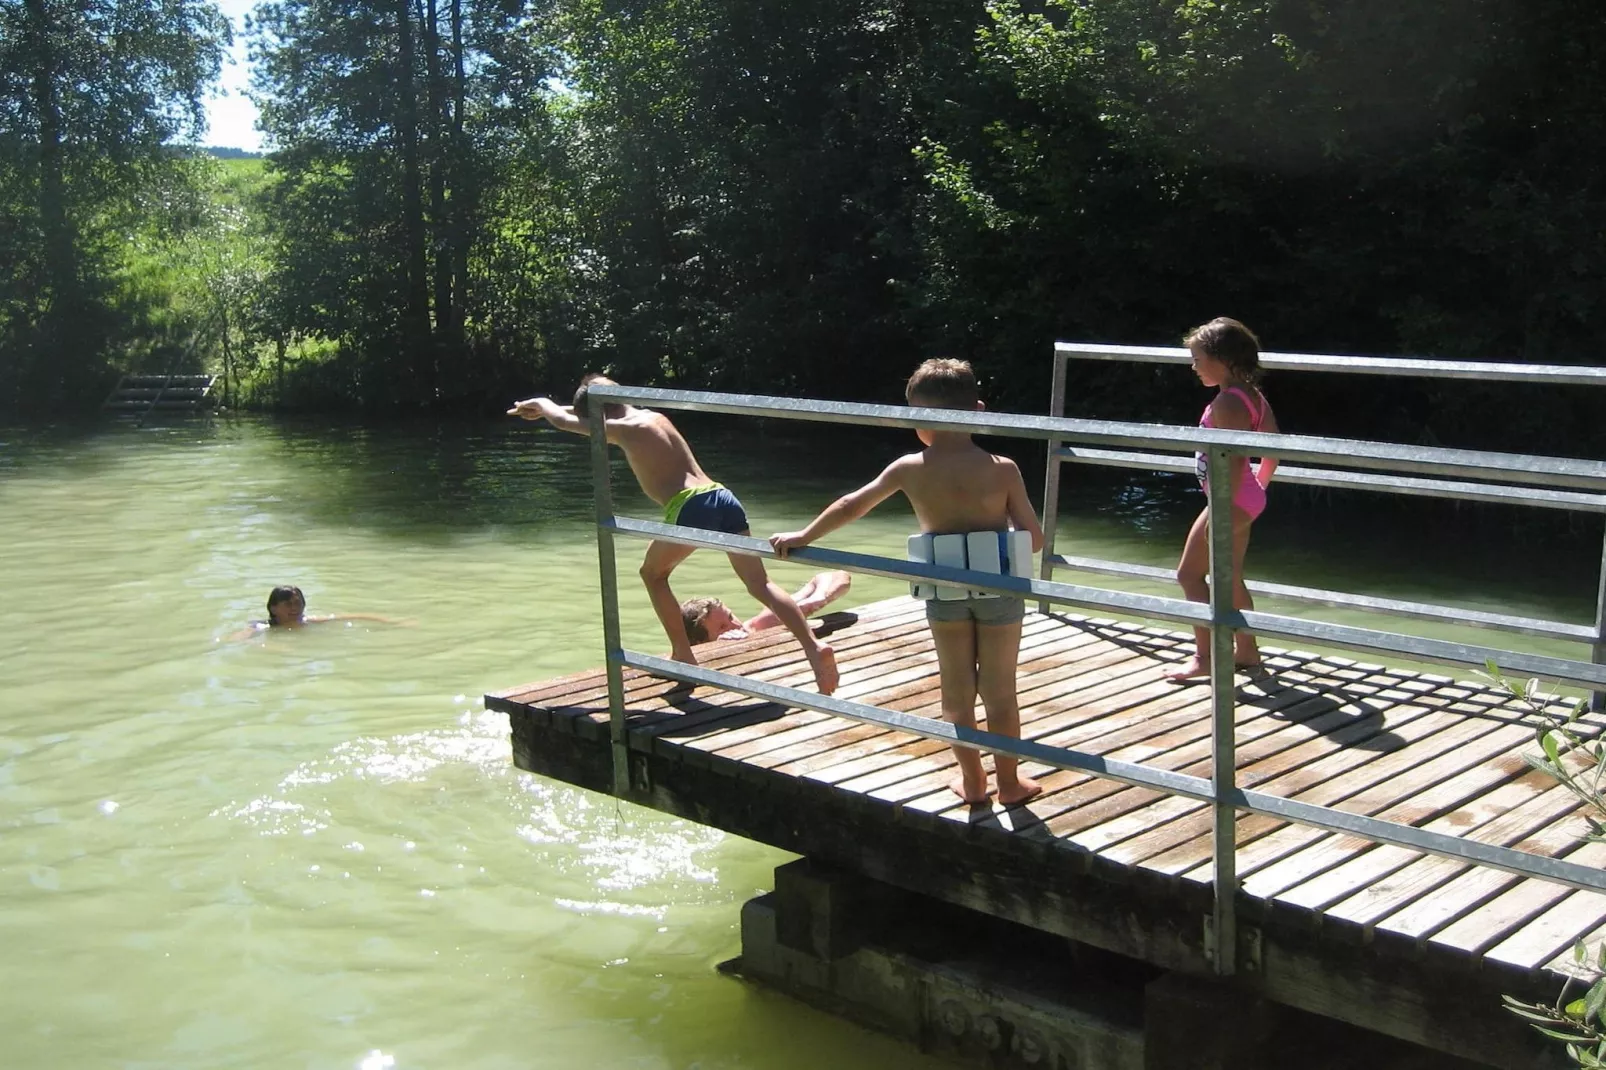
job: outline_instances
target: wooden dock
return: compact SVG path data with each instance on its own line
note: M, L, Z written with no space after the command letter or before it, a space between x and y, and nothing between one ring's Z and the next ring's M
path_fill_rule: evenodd
M1047 790L1024 807L964 806L945 787L955 770L946 745L869 725L626 671L633 801L770 844L882 882L1180 973L1209 975L1205 919L1211 913L1210 813L1205 804L1071 772L1025 767ZM1501 1009L1501 993L1552 1001L1571 967L1574 941L1606 933L1606 897L1258 816L1238 820L1240 981L1269 1000L1499 1067L1543 1066L1553 1046ZM1592 865L1606 861L1606 847L1584 843L1578 801L1521 757L1534 749L1534 717L1486 684L1315 654L1267 649L1268 677L1241 681L1235 731L1240 786ZM1161 671L1185 657L1192 637L1156 627L1069 615L1027 615L1018 672L1024 737L1203 777L1210 775L1209 689L1167 683ZM605 677L600 669L487 695L486 706L510 714L515 763L522 768L605 793L612 789ZM855 621L832 635L843 679L837 696L911 713L940 717L936 661L920 602L896 599L855 610ZM698 649L709 667L798 687L813 686L800 650L782 631Z

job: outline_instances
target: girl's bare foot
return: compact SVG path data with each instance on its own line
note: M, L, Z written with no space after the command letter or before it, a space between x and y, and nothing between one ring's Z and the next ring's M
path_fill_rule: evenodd
M1001 782L998 791L998 801L1005 805L1015 805L1026 801L1042 793L1043 789L1041 784L1027 777L1017 776L1013 787L1007 787Z
M1207 679L1210 675L1211 669L1208 661L1195 656L1180 668L1165 674L1165 680L1174 683L1186 683L1201 679Z
M965 803L971 805L977 805L986 803L991 794L986 785L986 780L984 772L979 785L972 786L964 774L954 777L948 784L949 788Z
M826 643L817 643L812 652L806 651L807 657L814 671L818 692L823 695L831 695L836 689L839 682L839 675L833 648Z

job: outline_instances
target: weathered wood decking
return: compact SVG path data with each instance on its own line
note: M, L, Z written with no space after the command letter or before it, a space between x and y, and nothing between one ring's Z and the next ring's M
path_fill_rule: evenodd
M945 788L954 767L944 744L815 713L626 673L633 799L650 806L824 860L884 881L1176 970L1208 973L1203 920L1210 910L1210 815L1203 804L1076 773L1025 767L1047 790L1024 807L965 807ZM1277 1001L1499 1066L1533 1066L1544 1045L1499 1006L1500 992L1550 1000L1559 991L1575 939L1606 930L1606 897L1256 816L1237 821L1243 979ZM1582 843L1583 821L1573 797L1521 759L1533 745L1533 722L1500 694L1479 684L1326 656L1269 650L1270 677L1242 683L1236 723L1239 785L1590 864L1606 861L1606 848ZM1190 638L1157 627L1032 612L1026 620L1018 675L1025 737L1202 776L1210 775L1208 689L1167 684L1160 671L1184 657ZM487 707L509 712L518 766L607 793L611 788L605 681L598 669L486 696ZM939 717L935 656L919 603L897 599L857 610L857 622L832 636L843 677L839 697ZM797 645L778 632L699 650L708 666L803 688L812 680Z

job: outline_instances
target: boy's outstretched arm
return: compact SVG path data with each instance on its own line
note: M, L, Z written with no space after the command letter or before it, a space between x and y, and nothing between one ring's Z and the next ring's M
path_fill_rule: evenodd
M790 549L808 544L858 518L902 488L903 464L901 459L890 465L872 482L840 498L822 512L802 531L777 533L771 536L770 542L777 555L784 558Z
M1044 544L1044 536L1039 520L1031 503L1021 473L1013 461L1007 461L1011 482L1006 506L1012 525L1017 529L1027 531L1031 534L1033 553L1041 551Z
M554 428L584 435L589 433L588 421L576 415L571 406L560 405L545 397L534 397L517 402L506 413L530 421L538 421L545 418Z

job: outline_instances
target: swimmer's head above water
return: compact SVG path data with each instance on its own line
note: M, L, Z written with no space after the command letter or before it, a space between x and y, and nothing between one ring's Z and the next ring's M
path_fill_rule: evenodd
M306 605L305 598L299 586L281 585L272 589L266 603L269 627L293 627L302 624Z

